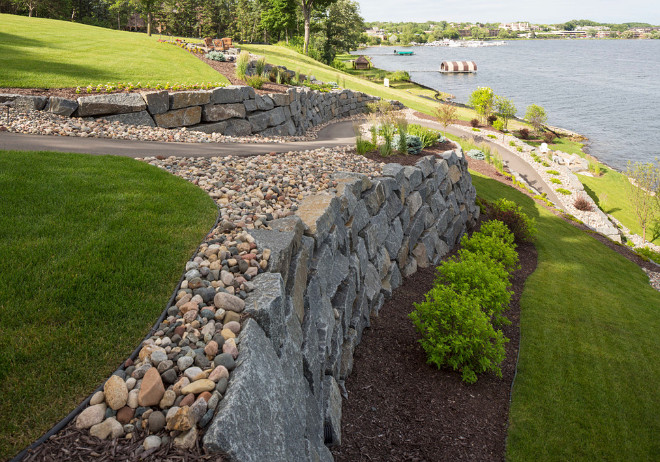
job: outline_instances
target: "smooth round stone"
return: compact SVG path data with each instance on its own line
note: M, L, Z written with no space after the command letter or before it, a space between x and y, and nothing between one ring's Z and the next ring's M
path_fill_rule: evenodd
M213 335L212 340L216 342L219 348L221 348L224 343L225 339L224 338L220 333L215 333L217 334Z
M203 372L201 368L197 367L188 367L184 372L184 376L190 380L191 382L193 381Z
M126 374L125 370L118 370L112 375L115 376L116 376L122 379L123 380L125 380L126 376Z
M94 394L90 400L89 405L94 405L98 404L103 403L105 399L103 391L99 391Z
M196 381L195 381L185 387L181 390L182 394L188 394L190 393L195 394L199 394L203 392L210 391L214 389L216 385L212 380L206 379L201 379Z
M203 354L199 354L195 356L195 358L194 362L196 366L202 369L208 369L211 367L211 363L209 359Z
M160 362L157 367L158 372L162 373L167 370L172 368L174 365L173 361L167 359Z
M226 391L228 384L228 379L224 377L220 379L215 387L216 391L223 395Z
M153 365L157 366L162 362L167 360L167 355L165 351L163 350L155 350L151 355L151 361Z
M214 409L208 409L204 415L197 424L201 427L199 428L204 428L209 424L213 417L214 413Z
M107 419L116 415L117 411L111 408L107 408L105 412L105 419Z
M146 451L154 449L158 449L161 445L161 438L158 436L154 435L150 435L145 439L143 443L143 447Z
M215 315L215 313L213 310L209 309L202 309L200 313L200 316L205 319L209 320L214 319Z
M117 375L112 375L106 382L103 388L103 392L106 402L111 409L116 410L120 409L126 405L128 394L128 390L125 381Z
M194 363L194 359L192 357L188 356L183 356L177 360L177 365L180 371L183 371L189 368Z
M145 407L138 407L135 412L135 418L141 418L144 413L149 409Z
M135 386L137 382L136 378L130 377L126 380L126 386L129 391L130 392Z
M124 407L118 411L116 417L119 422L123 424L128 424L134 416L135 414L135 410L127 406L126 406Z
M162 412L158 411L154 411L149 415L148 422L150 432L155 433L159 432L161 430L165 427L166 421L165 416Z
M125 372L127 377L132 377L132 375L136 368L134 365L133 365L126 367Z
M225 328L223 329L228 329L236 335L238 335L240 331L241 327L239 323L235 321L231 321L226 323L223 327Z
M225 353L217 355L214 359L214 364L217 366L223 365L227 370L232 371L235 367L235 361L231 354Z
M162 381L166 384L172 384L176 382L178 377L176 371L173 369L168 369L161 374Z
M176 393L172 390L166 390L164 395L159 404L159 408L163 409L171 407L174 403L176 399Z
M214 391L210 398L208 402L208 408L213 410L217 407L222 396L219 392L215 391Z

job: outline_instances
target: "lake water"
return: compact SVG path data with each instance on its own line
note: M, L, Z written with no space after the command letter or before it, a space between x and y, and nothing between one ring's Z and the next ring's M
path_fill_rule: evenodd
M414 56L394 56L392 47L374 47L358 52L372 57L373 66L391 71L407 70L414 81L432 88L453 94L456 102L466 103L472 91L481 86L491 87L495 93L512 99L518 110L518 116L522 117L528 104L537 104L545 108L549 124L577 132L589 138L588 152L617 169L624 169L628 160L650 162L660 155L660 40L534 40L528 41L510 41L506 46L474 48L420 47L404 48L415 52ZM441 62L447 60L475 61L478 66L477 74L441 74L437 72Z

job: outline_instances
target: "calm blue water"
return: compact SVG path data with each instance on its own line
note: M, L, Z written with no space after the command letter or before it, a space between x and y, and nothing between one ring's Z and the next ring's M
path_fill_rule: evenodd
M477 48L414 47L415 56L393 56L393 47L376 47L358 52L372 57L376 67L388 70L408 70L413 80L427 86L453 94L458 102L466 103L471 92L479 86L489 86L498 94L512 99L518 109L518 116L523 117L527 105L535 103L545 108L549 124L575 131L589 138L589 152L613 167L623 169L628 161L651 161L660 156L660 40L542 40L536 41L514 41L505 46ZM437 71L444 60L472 60L478 64L477 74L441 74Z

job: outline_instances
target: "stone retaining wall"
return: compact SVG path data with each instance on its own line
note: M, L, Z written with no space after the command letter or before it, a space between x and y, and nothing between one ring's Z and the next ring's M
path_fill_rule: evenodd
M10 94L0 94L0 103L9 103L19 110L42 110L68 117L90 117L122 122L126 124L168 128L187 127L191 130L234 136L246 136L256 134L264 136L285 136L302 135L310 128L337 118L347 117L365 112L366 104L379 98L349 90L336 90L326 93L311 90L305 87L291 87L286 93L259 95L250 86L228 86L209 90L184 91L178 92L158 91L82 96L76 100L59 97L29 96Z
M302 202L295 216L272 221L270 230L250 230L259 247L271 249L268 271L252 279L254 290L247 296L244 313L249 316L239 336L240 353L225 396L203 440L206 450L228 453L230 460L251 461L333 460L327 447L341 443L341 412L344 381L352 370L354 350L372 316L376 316L385 301L402 282L402 278L413 274L418 268L436 264L458 241L468 226L474 224L480 212L475 202L476 194L462 153L451 151L440 157L424 157L415 166L385 165L382 176L371 180L362 174L336 173L337 191L309 197Z

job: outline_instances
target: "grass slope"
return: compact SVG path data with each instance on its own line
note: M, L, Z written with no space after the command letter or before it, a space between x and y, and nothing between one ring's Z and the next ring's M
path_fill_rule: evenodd
M187 260L213 224L218 212L213 202L202 190L183 180L146 164L123 157L98 157L76 154L13 152L0 151L0 270L0 433L0 461L11 456L32 442L68 413L111 374L139 343L163 310Z
M599 177L589 177L580 175L579 178L585 187L585 191L590 195L601 209L606 213L611 214L632 231L636 234L642 236L642 229L638 222L637 217L633 208L630 203L628 194L630 185L628 180L624 174L615 171L608 167L602 166L604 174ZM660 246L660 222L654 225L650 223L647 228L646 239Z
M438 107L439 103L420 96L420 94L430 95L435 93L416 87L413 91L410 84L387 88L380 84L366 80L357 75L351 75L333 68L285 47L269 45L241 45L241 48L258 55L265 56L268 63L283 66L306 75L313 75L323 81L335 81L346 88L366 93L388 99L394 99L400 101L408 107L427 114L433 114ZM469 120L476 117L476 113L470 109L458 107L456 117L463 120ZM517 128L516 122L511 121L510 128Z
M110 82L174 83L227 82L226 78L183 49L164 43L158 43L155 36L150 37L140 33L126 32L62 21L4 14L0 15L0 87L29 87L58 88L103 84Z
M539 232L536 245L539 253L539 266L527 282L521 302L521 345L518 372L513 392L507 447L507 459L511 461L528 461L657 460L660 456L660 422L657 418L660 402L657 385L660 381L660 351L657 347L660 330L660 294L649 286L647 276L635 265L594 239L551 214L520 193L493 180L472 174L479 195L490 200L504 196L522 205L527 213L536 218Z

